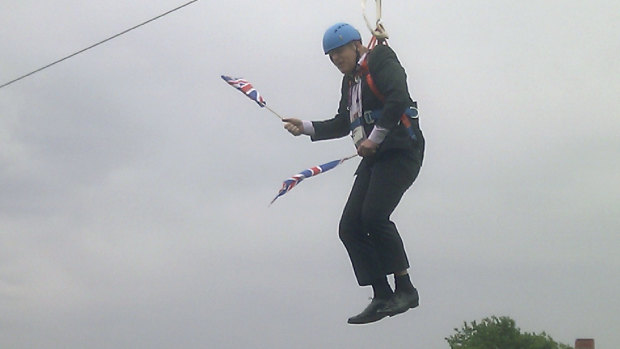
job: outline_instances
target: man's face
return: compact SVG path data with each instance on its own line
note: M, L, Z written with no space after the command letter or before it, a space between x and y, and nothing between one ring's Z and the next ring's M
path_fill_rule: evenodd
M329 57L335 66L344 74L353 72L356 67L357 63L357 51L354 43L349 43L349 44L336 48L328 52Z

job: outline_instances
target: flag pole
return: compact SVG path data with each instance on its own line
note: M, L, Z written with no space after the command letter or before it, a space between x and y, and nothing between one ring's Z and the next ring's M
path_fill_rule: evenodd
M266 104L263 106L281 120L283 120L283 117L268 106Z

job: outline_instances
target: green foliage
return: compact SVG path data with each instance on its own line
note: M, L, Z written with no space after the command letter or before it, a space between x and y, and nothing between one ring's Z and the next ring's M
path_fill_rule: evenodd
M449 344L451 349L573 349L570 346L556 342L548 335L544 331L538 334L532 333L521 333L514 320L508 317L499 317L493 316L490 318L485 318L478 324L475 320L469 324L465 323L461 329L454 329L456 333L449 337L445 338Z

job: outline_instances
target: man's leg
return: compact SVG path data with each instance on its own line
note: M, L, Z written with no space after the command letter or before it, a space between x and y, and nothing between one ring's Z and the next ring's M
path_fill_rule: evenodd
M416 160L406 152L395 152L380 159L373 165L362 207L361 214L362 227L365 235L369 237L378 256L382 275L398 273L409 269L409 263L401 237L395 225L389 218L399 203L403 195L412 184L419 171L419 166Z
M359 314L348 319L349 324L364 324L377 321L389 315L378 311L386 307L393 294L392 290L380 265L380 261L372 240L364 232L361 219L361 212L370 177L370 168L362 168L358 173L350 194L341 219L339 229L339 236L348 252L359 286L371 285L373 289L373 298L370 304Z
M395 274L396 291L387 306L378 311L392 316L403 312L418 305L419 297L408 276L409 261L401 237L395 225L389 218L400 201L405 191L411 186L419 171L419 161L405 153L396 153L377 162L373 167L362 210L362 224L366 235L370 237L379 257L379 264L382 268L382 274Z
M373 242L364 232L361 215L363 205L370 178L371 173L369 168L361 168L357 175L342 215L339 226L339 236L347 251L357 280L360 286L366 286L371 285L373 281L385 275L380 265L379 257Z

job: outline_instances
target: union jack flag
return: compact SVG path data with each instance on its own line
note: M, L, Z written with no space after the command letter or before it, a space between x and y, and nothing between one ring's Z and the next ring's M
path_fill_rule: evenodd
M266 104L266 102L256 89L246 80L242 78L233 78L228 76L222 75L221 78L227 82L230 86L234 87L242 92L251 99L255 101L259 106L264 107Z
M281 196L285 194L294 188L298 184L305 179L314 176L332 169L347 160L358 155L351 155L351 156L336 160L317 166L307 169L289 178L284 181L282 187L276 197L271 201L270 206L274 202Z

